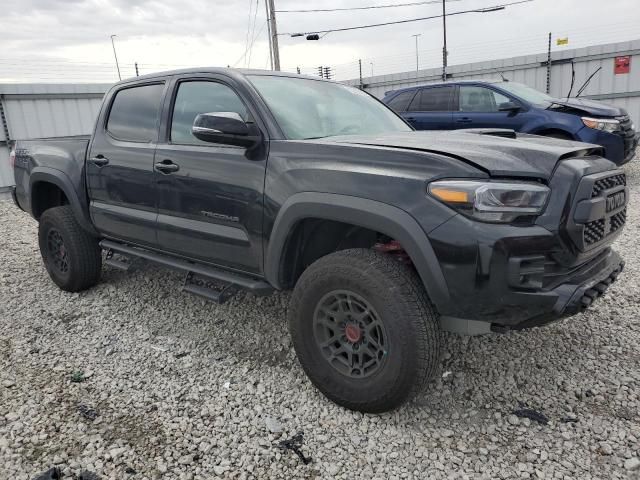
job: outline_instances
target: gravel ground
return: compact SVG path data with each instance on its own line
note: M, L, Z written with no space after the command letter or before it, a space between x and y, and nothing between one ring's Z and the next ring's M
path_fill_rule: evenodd
M469 338L447 335L440 373L427 392L397 412L376 416L350 412L331 403L314 389L297 364L286 330L287 294L260 299L242 294L221 307L178 292L181 276L141 263L127 273L104 267L102 284L85 293L69 294L58 290L45 274L37 248L35 222L7 201L0 201L0 250L4 252L0 280L0 479L29 479L57 465L67 478L77 477L122 479L269 478L483 478L530 478L599 479L636 478L640 470L640 327L638 294L640 263L636 237L640 224L640 163L636 160L628 169L632 193L629 224L616 246L628 262L624 275L592 310L556 325L525 332ZM278 442L299 432L304 431L303 453L313 459L307 466L293 452L277 448ZM547 425L513 415L514 408L532 407L549 418Z

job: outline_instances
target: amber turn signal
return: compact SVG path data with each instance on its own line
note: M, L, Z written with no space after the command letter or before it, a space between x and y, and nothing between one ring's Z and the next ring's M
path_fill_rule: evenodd
M440 200L444 202L451 203L470 203L468 192L456 190L447 189L443 188L431 188L431 194Z

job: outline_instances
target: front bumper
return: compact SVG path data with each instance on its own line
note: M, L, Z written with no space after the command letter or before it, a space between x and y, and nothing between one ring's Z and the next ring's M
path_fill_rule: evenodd
M631 129L616 133L610 133L584 127L576 133L576 139L583 142L597 144L605 148L605 157L619 166L626 164L634 158L639 138L639 134Z
M428 237L437 259L448 289L449 298L437 304L446 330L448 323L460 326L469 333L481 333L481 329L499 331L526 328L551 322L574 314L590 305L617 277L624 265L621 257L610 248L622 232L626 217L628 194L624 172L611 169L611 163L603 159L590 157L564 160L560 163L550 184L552 193L546 211L532 224L511 225L482 223L459 215L454 216L429 233Z
M624 267L624 262L618 254L611 249L584 268L565 280L567 281L551 291L557 296L557 300L553 308L550 312L536 316L515 325L506 327L508 329L523 329L542 325L577 314L591 306L600 297L604 295L609 286L617 280ZM505 325L492 324L492 331L504 331Z
M562 248L560 237L540 226L525 227L474 225L468 220L456 217L431 233L429 237L445 277L450 297L448 302L440 308L444 326L447 330L447 324L458 325L454 330L463 333L483 333L490 330L497 331L515 330L546 324L575 314L591 305L616 280L625 265L620 256L608 246L573 265L561 265L553 258ZM478 229L460 237L462 226ZM451 245L451 238L463 238L455 246Z

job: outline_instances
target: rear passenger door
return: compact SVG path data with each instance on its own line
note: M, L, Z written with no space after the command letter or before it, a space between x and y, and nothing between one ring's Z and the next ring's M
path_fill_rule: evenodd
M453 86L436 86L421 88L414 97L406 112L402 115L412 126L418 130L445 130L452 129L452 113L454 94L455 90Z
M157 210L153 163L158 134L161 107L166 81L162 79L145 84L124 85L105 98L104 106L99 116L88 154L86 165L86 175L90 201L90 212L92 220L99 231L106 236L147 246L156 246L156 222Z

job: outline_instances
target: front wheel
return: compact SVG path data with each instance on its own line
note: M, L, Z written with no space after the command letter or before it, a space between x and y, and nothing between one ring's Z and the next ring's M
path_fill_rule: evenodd
M410 267L385 254L363 249L354 249L336 252L320 259L304 271L294 289L289 314L289 326L297 356L305 372L317 388L331 400L349 409L373 413L391 410L401 405L415 393L433 376L439 360L440 340L437 318L420 280Z
M52 280L63 290L71 292L77 292L91 287L99 281L102 261L101 250L96 239L83 229L78 223L70 206L53 207L45 211L40 218L39 231L39 246L45 266Z

